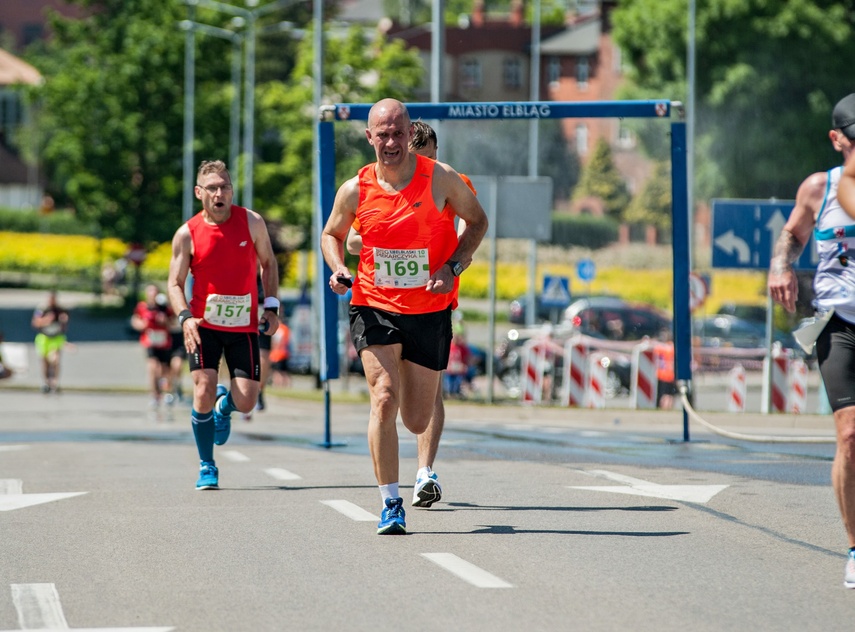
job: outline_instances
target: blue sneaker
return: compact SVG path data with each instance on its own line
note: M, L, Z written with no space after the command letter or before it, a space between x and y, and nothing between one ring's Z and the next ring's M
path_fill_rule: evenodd
M218 383L216 394L216 401L213 412L215 428L215 437L214 441L215 445L224 445L228 440L230 434L231 424L231 419L230 415L224 415L218 412L218 404L221 398L227 395L228 391L224 385Z
M382 511L377 533L380 535L402 535L406 533L405 514L402 498L390 498L385 501L385 507Z
M196 486L196 490L218 489L218 468L211 462L202 461L201 463L199 479L197 481Z
M414 486L414 492L412 506L428 508L435 502L437 502L441 499L442 493L441 487L438 482L436 473L428 468L424 468L419 471L418 477Z

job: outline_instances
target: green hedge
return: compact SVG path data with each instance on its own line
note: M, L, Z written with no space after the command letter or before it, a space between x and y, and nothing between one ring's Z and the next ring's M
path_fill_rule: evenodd
M566 247L571 246L580 246L592 249L599 249L618 240L618 222L606 217L596 217L589 215L553 215L552 222L552 244Z
M0 231L28 233L66 234L71 235L96 235L97 227L78 220L71 211L56 211L46 215L30 210L17 210L0 208Z

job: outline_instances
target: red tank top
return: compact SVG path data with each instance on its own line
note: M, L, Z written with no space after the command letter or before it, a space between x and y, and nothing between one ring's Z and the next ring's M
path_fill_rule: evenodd
M356 282L353 288L352 304L368 306L395 313L412 314L436 312L456 304L459 280L455 279L453 292L445 294L433 294L425 289L426 280L450 258L457 246L453 212L447 207L441 211L436 208L432 193L432 184L435 161L417 155L416 169L410 182L402 191L388 192L378 184L374 162L359 170L359 202L356 215L363 241Z
M193 247L190 269L193 275L193 291L190 307L193 317L204 318L203 326L223 331L244 332L257 332L258 323L257 302L257 255L249 228L247 209L232 204L230 218L220 225L205 223L202 211L188 221Z

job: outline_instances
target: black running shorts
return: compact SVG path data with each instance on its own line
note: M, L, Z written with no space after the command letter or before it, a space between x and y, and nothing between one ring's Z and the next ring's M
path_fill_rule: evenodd
M444 370L448 363L452 335L451 316L451 307L441 311L422 314L407 315L388 312L365 306L351 306L349 311L351 335L355 348L358 353L368 346L402 344L402 359L436 371Z
M220 359L224 354L231 378L239 377L260 381L260 368L258 334L250 332L231 332L216 330L202 326L198 329L202 344L189 357L189 367L191 372L200 369L208 369L219 370Z
M855 325L841 319L835 314L828 322L816 341L816 350L821 374L832 410L836 412L841 409L855 404Z

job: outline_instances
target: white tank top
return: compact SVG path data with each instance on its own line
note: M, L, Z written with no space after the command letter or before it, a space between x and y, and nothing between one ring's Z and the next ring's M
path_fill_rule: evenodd
M836 315L851 323L855 323L855 220L842 209L837 199L837 190L843 167L829 169L824 201L815 225L814 233L819 260L814 281L814 305L818 312L822 313L833 307Z

